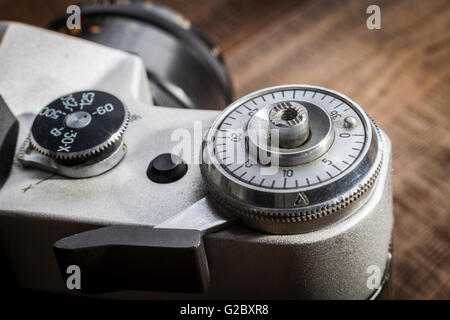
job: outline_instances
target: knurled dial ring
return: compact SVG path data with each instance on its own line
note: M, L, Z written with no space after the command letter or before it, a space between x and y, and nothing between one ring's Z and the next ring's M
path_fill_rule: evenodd
M380 131L375 124L357 104L341 94L324 88L304 85L293 85L269 88L248 95L231 104L214 122L203 143L201 170L213 198L230 211L242 217L246 224L262 231L281 234L305 232L317 229L350 214L364 204L378 177L383 159L383 144ZM275 136L278 140L276 147L270 145Z

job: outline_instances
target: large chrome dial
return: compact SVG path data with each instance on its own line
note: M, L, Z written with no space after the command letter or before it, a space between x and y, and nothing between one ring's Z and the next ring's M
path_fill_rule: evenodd
M201 167L213 198L244 219L245 223L260 230L275 233L293 233L310 231L330 223L354 211L368 194L377 177L383 156L381 136L373 122L356 103L337 92L314 86L293 85L269 88L248 95L230 105L215 122L209 131L203 145L203 161Z

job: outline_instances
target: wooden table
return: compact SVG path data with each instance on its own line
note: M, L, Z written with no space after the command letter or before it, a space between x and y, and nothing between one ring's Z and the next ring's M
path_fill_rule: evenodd
M395 299L450 299L450 249L450 133L450 0L416 1L407 0L375 1L237 0L222 1L216 0L170 0L163 3L179 11L189 18L222 49L233 79L236 97L264 87L282 84L303 83L324 86L344 93L360 104L392 139L394 164L395 256L394 277ZM0 0L0 19L18 20L37 25L44 25L73 1L48 1ZM369 30L366 26L366 7L375 3L381 7L381 30Z

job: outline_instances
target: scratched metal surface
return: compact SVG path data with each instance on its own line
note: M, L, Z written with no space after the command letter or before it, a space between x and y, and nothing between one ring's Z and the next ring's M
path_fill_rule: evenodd
M328 87L346 94L362 106L389 135L393 143L395 236L394 297L401 299L450 299L450 252L449 247L450 229L450 136L449 132L450 114L448 103L450 97L450 2L443 0L422 1L416 0L376 1L381 8L382 30L368 30L365 25L366 15L365 10L371 1L338 1L286 0L275 2L268 0L168 0L161 2L181 12L188 17L222 49L231 72L237 97L267 86L291 83L306 83ZM0 0L0 19L16 20L42 26L73 1L50 0L43 2L20 0Z

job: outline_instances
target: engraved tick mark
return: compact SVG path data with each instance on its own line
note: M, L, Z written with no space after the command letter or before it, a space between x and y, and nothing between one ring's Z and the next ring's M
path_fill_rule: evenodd
M133 114L130 118L130 122L132 122L142 119L142 116L141 116L137 114Z
M30 185L25 188L22 189L23 193L27 192L27 191L32 189L33 187L34 186L30 184Z
M25 193L30 190L34 188L36 186L53 177L54 176L56 175L54 174L50 174L50 175L40 180L33 184L31 184L26 187L20 190L24 191L22 192Z
M296 205L294 206L305 206L309 204L309 200L304 192L300 192L298 195L296 200L294 204Z

